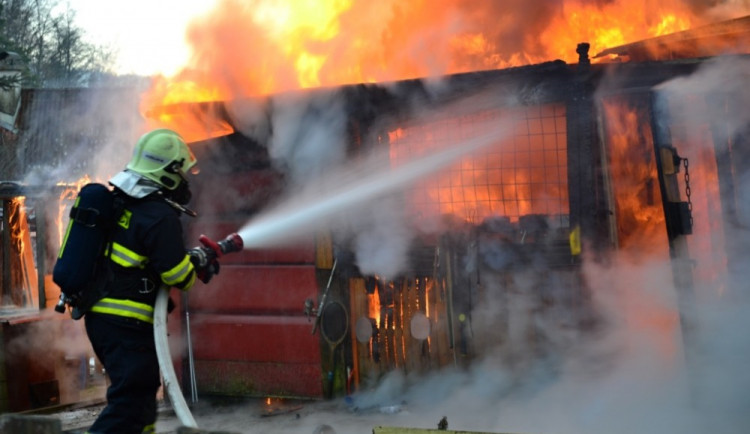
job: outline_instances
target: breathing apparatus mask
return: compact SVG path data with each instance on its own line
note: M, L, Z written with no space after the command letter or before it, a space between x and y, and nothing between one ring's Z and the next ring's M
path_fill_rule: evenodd
M176 161L165 168L166 172L171 174L178 175L180 180L176 187L172 189L164 189L163 191L165 196L177 203L181 205L187 205L190 201L192 197L192 193L190 189L189 183L181 169L184 165L184 161ZM162 184L166 184L173 183L174 177L162 177ZM196 166L192 166L190 170L192 174L197 174L198 170Z

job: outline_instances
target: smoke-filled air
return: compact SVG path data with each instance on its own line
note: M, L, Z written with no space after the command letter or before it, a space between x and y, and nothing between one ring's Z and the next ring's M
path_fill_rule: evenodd
M674 104L673 123L689 129L674 138L682 154L692 161L695 228L687 243L694 273L693 294L685 294L675 287L676 274L667 246L663 218L641 224L637 232L622 234L620 248L604 257L584 255L581 278L590 290L592 313L564 308L565 283L550 283L550 296L558 307L543 309L533 294L545 269L532 268L512 273L515 292L503 293L490 274L481 284L487 293L498 293L474 306L469 316L476 345L486 344L481 357L466 368L446 368L422 376L395 370L352 397L357 409L365 409L363 420L335 412L322 412L297 423L289 422L285 432L306 432L317 423L327 423L341 432L368 432L361 423L422 427L432 427L444 415L456 429L497 432L614 433L714 432L741 433L750 429L745 409L750 399L750 375L745 368L750 360L750 342L743 336L750 325L748 297L742 290L750 260L747 253L747 210L739 209L736 221L723 228L713 222L720 217L708 194L710 174L700 171L708 152L704 131L690 130L727 116L723 111L680 109L684 96L710 95L720 88L750 101L745 85L750 64L736 60L708 62L691 76L667 82L658 89L661 96ZM408 262L408 242L421 233L433 231L442 223L427 219L415 223L404 214L404 203L393 198L421 177L427 176L487 145L501 146L514 125L502 125L468 141L446 144L446 149L390 169L387 156L375 154L354 163L333 157L319 161L320 167L310 167L314 159L300 159L300 176L293 175L299 154L313 155L339 140L339 106L331 103L331 113L312 122L283 113L272 113L286 121L268 142L278 167L285 167L300 184L293 184L290 195L252 218L239 232L248 248L284 243L309 231L327 228L340 238L349 240L362 273L394 278ZM465 257L467 271L475 270L479 263L500 268L509 253L480 247L475 258ZM612 138L633 130L626 117L607 106L607 88L600 89ZM745 110L736 110L724 122L727 138L747 127L750 120ZM447 112L459 116L471 108L487 108L475 98L454 102ZM416 122L427 122L444 114L415 106ZM636 193L642 185L614 185L623 191L621 209L625 210L629 191ZM530 329L542 336L544 351L527 343ZM594 332L580 333L579 325L590 320ZM749 191L746 178L736 189L742 197ZM721 250L725 245L736 256L728 263ZM507 339L495 349L493 337L501 332ZM439 94L439 79L425 85ZM628 158L617 153L617 142L613 140L612 158ZM510 319L505 326L498 321L500 311ZM381 413L395 407L399 413L387 417ZM294 143L282 141L291 137L308 138Z
M722 123L727 138L749 130L748 60L709 61L691 75L661 84L658 94L671 104L673 121L686 131L674 138L682 156L691 160L695 228L686 245L694 278L692 295L675 288L680 269L670 260L663 220L627 205L627 197L643 195L641 183L617 183L619 173L612 173L619 196L620 222L637 222L639 230L619 233L620 246L599 257L584 246L579 277L588 289L585 311L563 308L565 282L545 281L552 307L538 305L532 294L547 269L518 270L509 275L514 291L502 291L491 275L480 283L489 296L470 308L471 326L475 342L488 345L467 368L457 364L423 375L406 375L399 369L373 381L335 409L282 423L275 432L310 433L316 425L326 423L340 433L371 432L373 424L432 428L445 415L452 429L511 433L609 434L628 433L750 433L750 298L746 284L750 279L750 175L734 174L737 209L733 220L720 225L721 209L706 189L718 182L700 168L711 166L714 141L702 126ZM354 252L356 266L363 274L391 278L406 270L410 242L421 234L438 233L445 220L410 218L401 194L415 183L489 146L502 146L515 128L514 122L484 126L480 135L459 137L395 165L387 149L375 147L377 132L363 138L363 149L374 149L353 160L348 156L345 97L334 91L307 97L296 91L359 83L378 84L386 92L399 93L395 80L420 79L430 101L446 92L444 75L534 64L559 59L575 64L577 43L589 41L591 58L607 48L749 14L748 0L585 0L535 1L403 0L257 1L222 0L213 11L193 21L185 34L194 51L189 64L173 77L156 77L140 102L142 112L151 114L140 127L166 126L178 130L192 143L236 130L266 147L272 163L288 180L284 194L236 228L248 250L279 246L324 228ZM607 119L610 158L626 163L632 156L617 138L631 130L628 116L609 96L606 79L595 95L602 101L600 117ZM493 107L485 95L470 95L438 110L420 100L409 101L409 122L419 124ZM155 110L173 104L224 100L230 127L220 120L173 116L175 112ZM500 270L508 260L507 252L487 244L459 261L469 274L482 266ZM685 98L709 99L719 88L746 103L734 109L684 104ZM114 154L126 161L134 135L123 132L116 137ZM239 429L222 420L205 419L205 429ZM506 90L488 99L505 103L521 97ZM270 109L259 111L246 100L271 98ZM527 343L530 329L544 342L544 351ZM103 179L122 169L106 167ZM498 333L504 334L503 344L493 348ZM263 432L265 428L245 426L246 432ZM350 413L352 406L365 411L360 415ZM509 321L500 325L499 312Z
M239 100L226 106L235 128L266 145L274 165L291 179L288 195L253 217L239 231L249 249L285 243L304 233L327 227L354 250L357 267L365 274L393 277L404 270L410 240L421 233L430 233L445 222L409 219L397 194L419 179L460 160L472 149L498 143L513 126L495 126L486 135L446 144L444 151L416 158L391 168L388 156L374 154L351 163L346 157L346 106L335 92L316 97L276 96L270 112L258 113L240 99L303 89L355 83L380 83L422 77L426 91L441 94L441 75L538 63L557 59L576 62L575 44L588 41L592 58L603 49L748 14L750 5L741 1L577 1L539 2L413 1L289 3L268 1L244 2L226 0L210 15L194 21L187 35L195 50L191 63L177 76L156 81L144 100L146 105L213 100ZM581 279L590 290L591 311L539 307L532 293L545 270L533 269L512 273L514 292L502 292L491 277L481 283L491 296L471 308L471 324L476 342L488 343L481 357L465 369L446 368L420 377L396 370L350 398L359 409L377 409L361 417L324 411L299 421L284 422L277 430L306 433L317 423L327 423L340 432L369 432L373 423L430 428L445 415L454 429L502 432L574 433L742 433L750 430L746 409L750 399L750 341L744 336L750 325L747 294L741 294L747 268L747 210L738 210L737 221L724 228L712 223L717 204L695 206L695 229L688 246L696 277L689 300L675 288L676 272L669 255L662 219L644 215L647 209L628 209L627 196L642 194L642 185L620 184L620 219L640 223L639 230L620 233L620 248L601 258L584 253ZM719 82L724 90L731 84L746 103L747 62L710 62L691 76L665 83L660 90L662 97L678 103L685 93L709 95ZM611 139L611 158L626 161L632 157L617 139L631 129L629 118L607 99L607 89L599 89ZM699 165L704 152L697 147L700 132L679 137L681 150L693 163L694 201L711 199L700 194ZM479 266L501 267L508 254L490 247L463 261L468 272ZM727 115L716 111L681 111L672 114L679 125L704 125ZM738 109L726 120L729 136L749 123L747 110ZM416 123L442 116L415 103L410 111ZM526 342L532 328L545 343L543 353ZM564 285L547 282L552 300L564 299ZM478 105L476 100L454 101L451 109L459 112ZM735 256L728 267L720 252L726 243ZM502 346L492 348L493 336L501 332L506 338ZM497 98L512 102L519 95L493 94ZM745 195L750 187L743 181L736 194ZM382 408L399 408L395 414L378 414ZM589 322L591 332L580 333L580 323ZM509 320L505 325L498 323L499 311ZM317 116L308 116L312 105Z

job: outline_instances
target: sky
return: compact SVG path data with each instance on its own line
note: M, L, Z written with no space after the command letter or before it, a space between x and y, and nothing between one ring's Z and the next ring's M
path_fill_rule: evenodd
M76 11L76 23L85 30L90 42L111 46L117 50L118 60L115 70L120 74L135 74L148 76L158 74L171 76L186 64L189 54L189 49L185 42L186 28L191 19L199 16L214 7L216 0L130 0L126 2L116 2L96 0L68 0L71 8Z

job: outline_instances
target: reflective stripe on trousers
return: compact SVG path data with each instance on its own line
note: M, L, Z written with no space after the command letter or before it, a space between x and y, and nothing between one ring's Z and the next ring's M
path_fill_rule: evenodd
M92 312L114 315L135 319L153 324L154 307L147 304L125 299L116 299L106 297L96 302L90 310Z

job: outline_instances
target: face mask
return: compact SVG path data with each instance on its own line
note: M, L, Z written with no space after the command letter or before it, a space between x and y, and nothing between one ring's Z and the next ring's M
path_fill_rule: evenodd
M175 190L171 191L170 194L171 199L181 205L186 205L190 202L192 195L187 181L182 181Z

